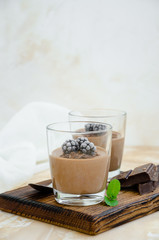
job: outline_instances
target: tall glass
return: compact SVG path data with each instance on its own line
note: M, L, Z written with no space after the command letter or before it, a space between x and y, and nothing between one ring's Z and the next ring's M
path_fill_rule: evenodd
M125 136L126 120L127 115L126 112L118 110L106 109L84 109L86 110L77 111L73 111L69 112L69 120L74 121L93 121L104 122L111 125L112 127L112 140L111 157L109 173L109 179L119 174L121 165L124 147Z
M69 122L54 123L47 126L47 132L48 148L50 165L51 175L53 186L55 198L57 202L61 204L81 206L91 205L96 204L102 201L104 197L108 175L110 161L110 157L112 132L111 125L103 123L104 128L98 132L80 131L89 123L86 121L71 121ZM98 134L99 137L102 137L102 147L96 145L94 138L94 134Z

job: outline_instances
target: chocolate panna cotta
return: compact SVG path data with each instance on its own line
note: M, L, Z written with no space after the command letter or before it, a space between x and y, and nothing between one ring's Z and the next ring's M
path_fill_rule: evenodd
M75 140L68 140L63 143L61 147L54 150L50 156L50 166L53 178L52 180L54 189L59 191L63 193L74 194L89 194L98 193L105 190L106 186L106 180L108 175L109 157L105 149L98 146L97 147L85 137L80 137Z

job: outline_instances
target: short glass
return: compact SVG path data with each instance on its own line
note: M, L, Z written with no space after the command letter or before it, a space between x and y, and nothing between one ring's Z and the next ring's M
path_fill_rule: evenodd
M81 129L85 129L86 124L91 123L86 121L71 121L69 122L54 123L47 126L47 132L48 148L50 165L51 175L55 198L56 201L61 204L80 206L84 206L93 205L103 201L107 182L110 160L111 149L112 127L108 124L103 123L104 129L94 132L90 132ZM94 141L94 134L98 134L99 137L102 137L102 147L93 145ZM88 138L89 136L89 141L84 138Z
M108 109L84 109L86 110L77 111L73 111L69 112L69 120L72 121L93 121L104 122L111 125L112 127L112 141L111 156L109 174L108 176L109 180L120 173L120 169L123 155L125 136L126 120L127 115L125 111L116 110Z

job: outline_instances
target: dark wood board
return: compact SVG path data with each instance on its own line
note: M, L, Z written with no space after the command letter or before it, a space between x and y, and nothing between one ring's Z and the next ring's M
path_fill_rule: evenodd
M26 217L53 224L88 234L95 235L103 232L108 230L112 228L147 215L159 210L159 186L155 191L151 193L140 196L137 192L131 190L127 191L121 191L118 197L119 204L115 207L110 207L106 206L104 202L97 205L82 207L80 207L61 205L55 202L53 194L43 194L33 189L29 186L27 186L15 190L0 194L0 210L1 210ZM45 185L50 184L50 179L41 183Z

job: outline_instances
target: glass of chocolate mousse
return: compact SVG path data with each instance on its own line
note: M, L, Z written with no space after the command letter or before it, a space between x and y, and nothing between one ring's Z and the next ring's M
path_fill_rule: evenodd
M69 112L69 120L72 121L90 121L104 122L111 125L112 127L112 139L111 156L109 172L108 178L109 180L120 173L120 170L122 159L124 147L125 134L126 120L127 115L126 112L118 110L106 109L84 109L86 110L77 111L73 111ZM88 140L93 142L98 146L104 147L103 146L102 136L100 136L93 131L97 129L91 124L91 123L86 126L85 125L85 129L81 129L81 131L90 131L94 132L94 135L91 135L91 139L88 135ZM92 139L93 136L93 141Z
M80 130L85 128L85 126L91 123L86 121L70 121L68 122L54 123L47 126L47 137L50 167L53 188L55 199L58 203L62 204L78 206L84 206L93 205L103 201L105 193L108 175L110 161L111 147L112 129L111 125L103 123L92 122L92 124L97 124L99 127L98 131L91 132L93 131ZM97 145L94 139L94 134L97 134L102 140L101 146Z

